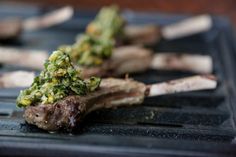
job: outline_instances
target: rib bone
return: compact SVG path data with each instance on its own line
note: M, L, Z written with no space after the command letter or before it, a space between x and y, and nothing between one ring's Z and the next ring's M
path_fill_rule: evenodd
M5 47L0 47L0 63L6 64L20 66L35 69L42 69L45 61L48 57L48 53L46 51L34 50L21 49Z
M35 77L35 74L33 72L21 71L13 71L15 72L10 72L4 73L0 75L0 87L2 88L6 88L23 87L29 87L32 83Z
M151 96L156 96L168 94L183 92L200 90L207 89L212 89L216 88L217 84L215 77L212 75L197 75L199 76L194 76L176 80L150 85L149 93L146 95Z
M171 24L166 26L161 29L161 33L164 39L172 40L173 39L184 37L195 34L207 31L212 27L212 20L210 16L208 15L200 15L194 17L188 18L179 22Z
M172 70L191 71L197 73L211 73L213 68L212 65L213 65L211 57L206 55L191 54L187 54L167 53L156 53L155 55L154 53L153 59L151 63L151 67L152 69L165 70Z
M59 9L42 16L38 17L34 17L23 20L19 18L13 18L5 19L0 21L0 40L10 40L18 38L22 31L27 30L25 31L30 31L44 28L59 24L64 22L68 20L72 17L73 13L73 9L70 7L64 7L60 9Z
M67 7L64 7L49 13L43 16L39 17L34 17L27 19L24 21L23 22L23 29L28 31L29 29L30 31L44 28L59 24L64 22L71 18L73 15L73 8L69 6L65 6Z
M131 44L144 45L149 45L154 44L160 40L161 39L160 28L154 25L129 25L125 27L124 32L127 38L128 42L133 43Z

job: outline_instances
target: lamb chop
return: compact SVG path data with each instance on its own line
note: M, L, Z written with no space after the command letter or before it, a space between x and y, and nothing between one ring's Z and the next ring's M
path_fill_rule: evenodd
M22 91L21 92L17 99L17 103L19 107L25 107L24 117L27 123L35 125L40 128L50 131L54 131L62 129L73 129L82 119L88 113L101 108L115 108L121 106L128 105L128 106L141 104L146 96L155 96L173 93L216 88L217 84L215 77L211 75L205 76L195 76L172 81L148 85L129 79L120 79L110 78L101 80L101 79L92 77L87 80L81 79L77 70L73 66L68 55L62 51L55 51L49 58L45 64L45 69L41 72L39 76L35 78L30 88Z
M193 17L188 18L175 23L170 24L162 27L157 25L150 24L142 25L130 25L124 20L118 7L114 6L109 6L107 7L103 7L98 13L94 20L90 22L86 29L86 33L92 36L97 37L110 37L116 40L116 45L129 44L148 45L152 45L160 41L161 37L162 38L169 40L180 38L207 31L212 27L212 21L210 15L201 15Z
M31 31L48 27L62 23L66 21L71 18L73 14L73 10L72 8L67 6L49 13L43 16L39 17L34 17L23 20L18 18L10 18L0 21L0 40L7 40L14 39L18 38L21 32L24 31Z
M82 119L89 113L95 110L103 108L116 108L122 106L126 106L141 105L145 97L150 96L155 96L173 93L207 89L212 89L216 88L216 83L215 78L209 75L210 76L195 76L187 78L161 83L150 85L146 85L142 83L128 79L117 79L113 78L103 79L98 90L91 93L85 96L80 96L74 95L68 96L52 104L35 104L35 106L27 106L24 113L24 117L27 123L35 125L40 128L46 130L51 131L55 131L61 129L71 129L77 126Z
M127 42L132 44L145 45L152 45L156 43L161 40L161 38L168 40L171 40L180 38L208 31L212 26L212 21L210 16L208 15L201 15L193 17L192 17L182 20L179 22L171 24L161 27L154 25L149 24L147 25L127 25L124 29L124 33L126 37Z

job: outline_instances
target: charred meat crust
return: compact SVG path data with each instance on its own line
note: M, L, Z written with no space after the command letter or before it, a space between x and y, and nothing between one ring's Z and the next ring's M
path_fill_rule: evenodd
M76 125L77 121L79 121L81 116L83 116L81 114L85 113L86 107L85 108L86 103L78 96L69 96L69 97L53 104L41 104L34 106L30 106L25 109L24 117L26 121L30 124L36 125L37 126L45 130L57 130L61 128L71 129L72 128Z
M40 128L50 131L55 131L61 129L70 130L74 128L85 115L92 111L102 108L115 108L120 106L141 104L144 98L144 94L146 90L146 86L142 83L137 82L129 79L126 80L109 78L111 79L104 79L101 83L100 87L97 91L93 92L86 96L69 96L53 104L37 104L34 106L30 106L25 109L24 117L27 123L35 125Z

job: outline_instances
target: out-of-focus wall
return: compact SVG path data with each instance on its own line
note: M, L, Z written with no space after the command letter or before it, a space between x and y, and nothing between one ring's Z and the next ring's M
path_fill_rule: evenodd
M136 10L137 10L160 11L172 13L195 13L193 14L201 13L205 13L218 14L225 15L231 18L236 26L236 0L7 0L8 2L11 1L19 2L36 3L42 5L63 5L67 4L72 5L75 7L82 8L98 8L105 5L114 4L118 4L120 7L125 8L130 8Z

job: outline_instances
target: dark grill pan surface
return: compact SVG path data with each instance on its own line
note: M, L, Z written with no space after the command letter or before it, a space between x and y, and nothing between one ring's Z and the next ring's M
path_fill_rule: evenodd
M214 74L219 78L219 84L217 89L213 91L204 91L178 94L146 99L142 106L115 109L106 109L90 113L78 127L71 133L64 132L54 133L48 133L25 123L22 117L23 110L15 107L15 99L20 89L0 89L0 155L11 156L101 156L163 156L235 156L236 152L235 140L236 132L235 124L236 116L236 97L235 85L236 77L234 68L236 64L236 52L234 32L229 21L221 17L213 17L214 27L208 32L193 36L171 41L166 41L162 40L159 44L152 47L157 51L168 52L173 51L181 53L183 52L207 54L213 56L214 66ZM68 44L73 43L76 34L83 30L85 26L94 16L95 12L78 11L75 17L67 23L48 29L35 32L25 32L19 41L4 44L13 44L17 47L52 50L61 44ZM155 23L163 25L185 18L187 16L168 15L156 13L152 14L146 13L136 13L128 11L123 13L130 23ZM158 82L191 75L190 73L167 71L154 71L150 70L141 74L130 75L130 77L146 83ZM15 15L24 17L43 13L40 9L33 7L28 7L28 9L16 8L12 8L4 4L0 6L0 19L9 15ZM18 69L9 66L1 66L0 72Z

